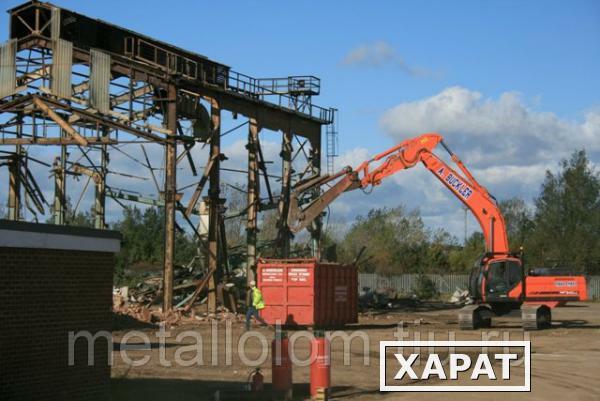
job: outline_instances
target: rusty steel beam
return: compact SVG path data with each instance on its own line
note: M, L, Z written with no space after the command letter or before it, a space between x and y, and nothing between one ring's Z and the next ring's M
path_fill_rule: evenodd
M211 155L209 160L204 169L203 175L198 183L185 211L185 215L189 217L192 213L193 214L198 201L203 191L204 187L210 176L216 161L221 157L219 153L215 155Z
M175 229L176 223L175 219L176 207L176 169L177 147L176 141L170 141L165 146L166 159L165 170L164 196L165 210L164 256L163 287L163 312L168 312L172 310L173 306L173 284L174 262L175 238ZM168 97L166 119L167 127L174 133L176 133L177 127L177 87L171 84L168 89Z
M247 259L246 268L247 282L255 280L256 268L256 250L258 229L257 226L257 219L260 200L260 189L259 158L258 149L259 131L258 122L254 119L250 119L249 124L247 148L248 152L247 194L247 208L246 237Z
M22 138L10 138L0 139L0 145L45 145L49 146L62 145L77 145L80 143L75 140L71 138L62 138L32 137L24 137ZM100 138L89 138L88 136L87 140L89 145L116 144L120 141Z
M208 239L208 269L216 272L209 277L208 288L208 312L212 313L216 312L216 280L215 276L219 276L219 243L218 230L221 211L222 200L220 198L220 167L221 151L220 147L221 115L221 111L219 103L215 99L211 99L211 127L210 158L214 160L214 166L210 169L208 197L209 216Z
M29 72L23 74L17 77L17 83L19 86L28 85L32 83L49 75L51 66L49 65L45 65L36 70Z
M45 103L72 113L78 115L83 119L100 124L105 125L113 129L122 130L136 136L162 143L168 142L172 139L162 137L136 128L129 125L112 120L107 119L90 111L74 108L57 101L48 98L44 98ZM39 96L35 95L32 97L35 98ZM168 130L171 133L176 132Z
M17 221L20 220L21 200L21 164L22 146L18 143L15 148L15 156L9 165L9 187L8 210L8 216L9 220ZM16 127L17 137L20 138L22 134L22 115L20 112L17 116L17 125Z
M309 230L312 242L312 256L318 260L321 260L322 217L318 215L313 221ZM309 162L312 168L313 174L317 176L321 174L321 139L320 136L310 141L311 147ZM314 196L316 198L320 196L320 189L315 187Z
M292 145L293 134L290 129L283 132L282 149L280 154L282 159L282 176L281 191L278 206L279 215L278 222L278 231L277 240L281 258L289 258L290 249L291 233L287 223L289 211L291 186L292 166L292 154L293 150Z
M72 138L81 146L88 146L88 141L82 136L69 124L64 120L53 110L43 101L39 97L35 96L33 98L33 103L39 108L55 122Z
M135 89L130 92L125 92L112 98L111 99L111 106L116 106L123 103L129 102L139 97L153 92L153 88L149 85L148 85Z
M106 229L106 221L105 217L106 213L106 181L107 175L108 153L108 146L103 144L100 148L101 155L100 156L100 182L96 184L94 211L95 222L94 224L96 229ZM106 138L109 134L108 128L103 128L102 136Z
M77 116L81 119L116 130L120 130L144 139L161 143L165 143L174 140L168 137L164 138L160 136L117 121L111 120L86 110L74 108L70 106L46 97L42 99L37 95L27 95L18 99L0 105L0 113L5 112L12 112L16 113L21 112L23 108L32 103L37 105L39 101L48 108L52 107L63 110L72 114L72 116ZM67 145L78 144L82 144L81 138L82 138L90 144L116 144L119 142L108 138L82 137L78 138L72 136L68 137L57 138L37 137L9 138L0 138L0 145L54 145L63 144ZM57 114L55 115L68 126L74 128ZM37 103L34 99L38 99Z
M21 198L20 193L21 195L20 158L21 158L20 145L19 145L16 153L13 158L12 157L8 164L9 174L9 186L8 209L8 219L11 220L18 221L20 218Z
M67 148L63 145L61 148L61 156L55 159L54 168L55 183L54 194L54 202L53 206L54 224L59 225L64 225L66 222L66 168Z

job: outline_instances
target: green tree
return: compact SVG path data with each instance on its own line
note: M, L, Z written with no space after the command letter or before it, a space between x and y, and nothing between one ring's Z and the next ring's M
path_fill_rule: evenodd
M149 272L158 272L162 268L164 249L164 238L165 216L163 208L148 208L142 212L139 208L134 206L123 209L123 215L121 220L114 224L114 229L121 232L123 239L123 244L121 250L117 255L117 268L115 273L117 281L122 281L130 270L138 273ZM196 244L187 233L175 232L175 250L174 261L176 265L183 265L188 263L196 253Z
M383 273L406 272L417 271L423 264L426 258L428 236L418 210L407 212L403 206L393 208L371 209L366 216L358 216L343 240L338 251L338 259L345 263L350 263L358 254L362 248L366 247L359 268L364 271Z
M446 231L442 229L438 229L433 234L431 239L428 244L424 268L426 272L433 272L446 273L451 271L450 251L457 246L456 238Z
M534 220L535 228L533 241L533 260L536 264L553 265L573 268L579 271L586 271L590 273L600 272L600 178L597 171L593 168L584 150L574 152L568 160L561 160L559 173L546 172L546 176L541 188L541 193L535 200L536 210Z
M515 251L517 250L526 243L533 231L533 214L523 199L516 197L515 197L499 201L499 206L505 221L508 239L511 250Z
M485 248L485 243L483 234L480 232L475 232L468 237L466 242L462 248L456 247L449 252L449 263L453 272L466 272L470 271L474 264L483 253Z

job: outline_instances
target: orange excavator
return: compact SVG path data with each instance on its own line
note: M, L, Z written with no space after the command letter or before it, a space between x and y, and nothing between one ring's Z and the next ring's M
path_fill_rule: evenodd
M565 275L527 275L524 266L523 252L510 252L504 219L495 199L473 176L462 162L445 144L442 136L436 133L428 133L405 141L363 163L355 169L347 167L336 174L317 177L299 182L293 189L288 217L288 227L295 233L307 227L342 193L356 189L368 190L380 184L384 178L421 163L472 212L482 229L485 240L485 253L475 263L469 279L469 291L472 303L459 310L458 320L460 329L472 329L491 326L492 317L521 314L524 329L533 330L551 326L551 309L568 301L582 301L587 299L586 277ZM438 145L442 146L449 154L458 172L432 152ZM325 190L320 190L325 185L330 187ZM320 194L315 197L316 190Z

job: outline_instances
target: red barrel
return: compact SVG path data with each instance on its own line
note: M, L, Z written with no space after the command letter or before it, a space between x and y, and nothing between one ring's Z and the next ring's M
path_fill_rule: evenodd
M323 388L327 394L327 392L331 385L331 376L330 345L328 339L325 338L322 333L315 333L315 337L311 342L311 354L310 377L310 392L312 397L316 398L318 388Z
M256 368L252 375L250 387L251 391L262 391L264 388L264 378L259 368Z
M275 338L272 342L272 386L273 390L286 391L291 390L293 385L292 376L292 364L289 355L289 340L284 334L280 335L276 334Z

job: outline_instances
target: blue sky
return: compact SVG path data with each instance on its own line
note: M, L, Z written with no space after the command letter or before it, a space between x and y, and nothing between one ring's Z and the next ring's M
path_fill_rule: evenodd
M274 1L212 2L134 0L122 1L65 1L55 4L126 27L205 55L248 75L260 77L312 74L322 78L322 95L315 99L315 104L340 108L340 163L358 163L361 157L380 152L402 139L424 131L439 130L457 150L468 166L473 165L479 178L498 197L522 196L530 202L539 187L545 169L555 167L560 157L565 157L575 148L585 147L596 165L600 162L600 78L600 1L472 1L288 2ZM421 173L415 173L407 179L399 178L385 185L364 204L393 206L396 201L421 208L430 226L445 226L458 235L463 223L445 223L461 215L460 206ZM358 195L351 194L338 208L337 215L341 220L362 212ZM0 5L7 9L21 2L0 0ZM0 19L0 29L8 26L5 13Z

